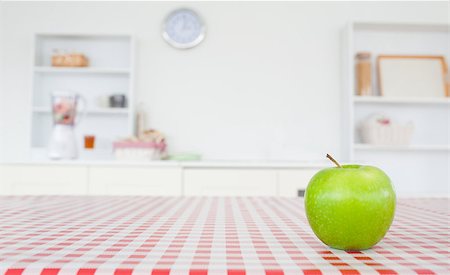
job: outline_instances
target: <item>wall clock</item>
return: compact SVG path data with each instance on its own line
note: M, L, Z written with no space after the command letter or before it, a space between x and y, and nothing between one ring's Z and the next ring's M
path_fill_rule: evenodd
M199 44L204 38L206 29L204 24L200 17L194 11L187 9L179 9L169 14L164 23L163 30L163 36L166 41L171 45L176 48L183 49L191 48Z

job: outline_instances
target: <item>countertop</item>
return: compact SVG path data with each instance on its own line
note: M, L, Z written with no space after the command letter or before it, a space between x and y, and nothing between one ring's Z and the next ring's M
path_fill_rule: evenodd
M0 274L94 274L147 274L159 275L176 274L226 274L230 275L263 274L269 275L292 274L450 274L450 264L448 220L450 214L449 199L398 199L394 222L384 239L372 248L364 251L343 251L330 248L319 241L309 227L304 211L302 199L275 198L197 197L160 197L28 196L7 196L0 199Z
M150 161L146 162L138 161L126 161L104 160L56 160L42 159L40 160L29 160L7 161L0 161L0 165L58 165L93 166L137 166L160 167L200 168L318 168L318 169L331 166L329 161L318 162L310 161L243 161L239 160L235 161L227 160L213 160L191 161Z

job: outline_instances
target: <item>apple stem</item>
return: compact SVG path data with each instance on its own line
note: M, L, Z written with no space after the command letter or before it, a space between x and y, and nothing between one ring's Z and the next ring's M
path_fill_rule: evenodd
M327 154L326 157L332 161L338 168L342 168L342 167L331 155Z

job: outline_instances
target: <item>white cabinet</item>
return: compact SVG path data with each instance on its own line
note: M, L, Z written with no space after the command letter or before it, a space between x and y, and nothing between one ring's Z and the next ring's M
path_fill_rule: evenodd
M277 173L275 170L267 169L190 169L188 168L184 170L184 194L188 196L277 196Z
M0 165L0 195L6 195L10 194L9 185L6 180L7 180L6 175L6 167Z
M280 169L278 172L279 196L290 197L295 197L299 195L299 191L302 192L305 190L309 182L313 175L319 171L319 169Z
M42 164L10 164L0 165L0 195L137 195L160 196L275 196L296 197L299 190L304 190L310 179L319 169L310 167L287 167L186 167L176 164L110 164L62 164L44 163Z
M87 167L83 166L41 165L5 165L0 168L0 194L3 195L86 195L88 188L88 178Z
M106 166L95 166L90 168L89 183L89 194L96 195L143 195L166 196L177 196L182 195L182 175L181 168L175 167L128 167Z

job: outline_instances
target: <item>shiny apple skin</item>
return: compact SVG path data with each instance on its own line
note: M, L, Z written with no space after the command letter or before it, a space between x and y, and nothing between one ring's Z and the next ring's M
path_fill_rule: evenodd
M386 234L394 218L396 203L396 196L390 178L380 169L372 166L350 165L343 165L342 167L328 168L322 170L313 176L308 185L305 196L305 210L310 225L316 236L324 243L333 248L349 251L369 249L380 241Z

